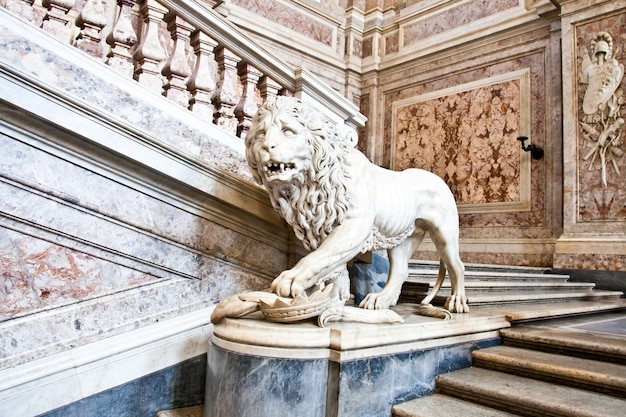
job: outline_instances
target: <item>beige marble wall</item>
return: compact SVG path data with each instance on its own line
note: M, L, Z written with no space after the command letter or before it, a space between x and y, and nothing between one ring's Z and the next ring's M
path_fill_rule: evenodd
M563 70L563 102L564 135L563 142L564 164L564 233L557 241L554 262L555 267L607 270L612 271L626 271L626 181L624 177L626 162L623 158L609 152L606 168L607 181L606 186L602 186L599 158L589 154L594 145L594 135L586 133L583 122L596 126L584 113L582 105L587 86L583 81L582 72L585 56L589 54L590 40L600 32L608 32L613 39L614 58L622 65L626 65L626 56L623 52L626 45L626 1L582 1L562 2ZM615 147L619 154L625 150L622 139ZM626 117L626 110L622 103L620 111L622 118ZM624 92L626 85L623 79L620 87Z
M560 43L559 23L554 5L548 1L521 2L517 0L500 2L453 2L441 9L434 1L418 2L364 1L349 2L343 16L328 14L327 3L318 7L298 2L286 7L282 1L268 9L261 0L250 3L245 9L240 1L223 2L232 21L255 32L260 31L254 17L273 22L257 37L274 53L292 63L309 67L338 90L349 96L369 119L366 127L360 131L359 149L377 164L395 169L418 167L435 172L448 182L460 205L464 258L471 262L514 263L533 265L551 265L555 239L560 235L561 207ZM530 142L545 149L546 158L534 162L527 153L522 152L517 136L529 136ZM328 30L333 28L344 49L336 49ZM416 256L432 257L426 244L427 251Z
M265 191L254 184L246 164L241 139L190 113L184 108L122 76L73 47L61 43L1 10L0 31L4 49L0 59L0 149L0 371L192 312L204 310L233 293L266 287L272 278L287 267L288 228L271 207Z
M401 71L389 71L383 82L381 98L383 112L377 122L382 124L383 130L379 136L382 165L399 169L418 167L434 171L447 181L459 202L464 258L467 262L513 263L535 265L551 265L554 240L558 237L560 204L558 197L560 178L560 130L557 124L559 97L551 95L554 81L561 79L551 63L559 59L557 44L550 31L550 23L546 21L544 27L532 33L517 34L498 44L481 43L474 48L457 48L457 53L447 51L448 57L427 59ZM530 155L520 150L519 135L531 137L530 141L544 149L547 155L540 161L531 160ZM427 253L419 253L420 257L432 257Z

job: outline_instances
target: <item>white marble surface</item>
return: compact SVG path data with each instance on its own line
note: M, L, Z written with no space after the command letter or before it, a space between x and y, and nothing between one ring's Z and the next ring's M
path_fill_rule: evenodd
M212 308L206 308L149 326L27 363L0 371L0 415L27 417L37 415L133 380L197 356L206 353L212 327L209 321Z
M332 357L336 360L347 360L386 353L392 354L429 347L445 346L460 341L471 341L489 339L497 336L497 330L511 326L504 313L485 310L453 315L452 321L414 315L409 304L401 304L393 309L406 321L402 324L378 324L332 323L326 328L319 328L314 321L286 324L266 322L260 313L255 313L240 319L226 319L215 326L213 339L217 345L232 351L261 356L276 357L315 358Z
M2 93L0 135L3 152L0 158L0 258L12 271L0 293L0 369L10 368L206 307L234 292L259 288L286 263L287 232L281 219L275 215L263 191L253 184L244 162L242 141L120 75L80 51L37 30L0 7L0 41L4 47L0 59L0 89Z

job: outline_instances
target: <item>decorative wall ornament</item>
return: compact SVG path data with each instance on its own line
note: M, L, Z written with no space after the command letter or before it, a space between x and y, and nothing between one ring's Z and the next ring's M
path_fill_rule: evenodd
M584 137L589 144L583 154L583 160L590 160L589 170L596 169L601 170L601 183L603 188L607 188L607 163L611 163L616 173L620 175L616 159L622 157L624 152L621 146L623 142L623 130L624 120L621 116L620 109L625 102L623 90L619 87L624 75L624 66L614 58L612 36L607 32L602 31L595 34L590 41L590 55L585 52L583 58L581 76L581 83L587 85L582 104L583 116L581 123Z
M458 213L453 195L441 178L426 170L414 169L397 172L376 166L355 148L357 141L355 129L337 125L318 108L291 97L278 97L267 102L256 114L246 140L246 157L255 180L266 188L273 206L293 228L296 235L310 252L291 269L283 271L273 282L270 290L233 296L219 304L211 317L214 324L226 317L237 317L260 309L271 321L292 321L317 315L320 326L330 321L352 321L385 323L402 322L401 318L389 308L396 304L403 284L407 278L409 259L428 232L438 249L441 260L438 279L432 291L422 302L418 313L448 319L450 312L429 305L449 270L452 293L446 304L448 311L462 313L469 311L464 285L464 267L459 255ZM347 263L361 252L388 249L390 268L386 284L380 292L368 294L357 307L344 305L351 298Z

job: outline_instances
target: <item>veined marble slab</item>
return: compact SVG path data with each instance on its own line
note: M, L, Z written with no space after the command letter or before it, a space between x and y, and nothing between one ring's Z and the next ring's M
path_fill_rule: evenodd
M248 417L264 417L270 415L297 415L303 417L320 417L389 416L394 404L433 393L435 377L439 374L471 366L471 351L500 343L498 329L510 327L503 314L486 311L452 315L454 319L446 321L412 314L409 305L401 305L395 308L405 319L405 324L333 323L326 328L319 328L313 320L287 324L266 322L259 313L236 319L226 319L215 326L209 347L204 417L215 417L225 415L244 415Z
M28 417L37 415L82 399L200 355L206 352L212 326L209 320L213 307L209 307L116 336L0 371L0 415Z
M453 320L444 320L412 314L410 305L400 305L393 309L405 319L405 324L378 324L332 323L326 328L319 328L313 320L289 324L265 322L261 313L256 313L240 319L226 319L215 326L213 341L216 345L237 352L262 356L289 358L301 358L305 356L319 358L327 357L337 361L351 360L355 358L399 353L418 349L429 348L496 337L499 329L511 327L505 315L485 310L463 314L453 314Z

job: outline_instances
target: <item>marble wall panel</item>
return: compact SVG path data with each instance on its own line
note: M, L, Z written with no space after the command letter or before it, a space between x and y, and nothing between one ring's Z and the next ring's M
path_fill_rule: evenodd
M141 189L141 184L124 183L82 166L75 164L5 135L0 135L0 145L4 151L0 156L2 167L0 185L0 224L6 228L0 229L0 262L3 266L0 294L0 320L93 298L152 282L160 278L174 276L201 279L212 272L207 267L209 257L215 257L242 267L253 269L259 274L272 276L285 268L286 256L282 249L258 241L210 220L209 213L175 199L164 190ZM67 239L62 246L58 240L59 234ZM90 249L79 247L78 242L89 245ZM43 230L49 233L44 239Z
M128 417L154 417L160 411L176 409L195 405L203 403L205 382L206 356L202 355L168 368L68 405L46 413L39 417L98 417L105 416Z
M591 271L626 271L626 255L591 253L574 254L562 253L556 253L554 256L554 265L565 266L570 269L575 269ZM608 288L613 289L617 289L618 286L615 284ZM625 277L620 277L622 280L622 287L626 281L622 279Z
M123 178L107 178L105 173L95 171L96 167L82 166L64 160L62 156L56 156L0 133L0 146L4 151L0 156L0 163L3 167L1 176L80 208L74 215L68 215L64 221L68 223L83 215L86 210L113 220L110 226L103 229L110 233L116 222L122 222L124 228L132 227L210 255L250 262L262 272L274 272L283 267L279 250L268 245L260 245L233 230L209 220L210 214L208 201L206 210L196 205L188 205L169 194L163 187L159 190L142 186L141 182L123 182ZM76 226L73 231L84 238L90 233L89 229ZM34 210L24 203L19 205L19 209ZM58 213L68 209L60 202ZM85 225L100 219L85 220ZM32 194L23 201L36 198ZM12 194L24 192L15 189ZM153 246L145 241L146 247ZM41 204L54 204L50 201ZM51 223L46 227L54 227Z
M392 166L396 170L419 168L433 172L443 178L450 186L458 205L468 206L489 203L499 203L522 202L522 175L526 176L530 173L522 171L520 146L516 139L527 126L522 126L522 98L521 80L518 78L481 87L449 94L436 98L413 101L396 107Z
M156 281L158 277L98 259L97 257L8 229L0 228L0 266L1 270L0 301L0 321L26 314L91 298L99 297L121 290Z
M459 176L460 168L474 165L485 168L490 173L485 175L485 191L495 200L517 199L519 189L515 179L508 178L509 174L518 173L519 155L514 149L520 145L516 138L522 132L510 130L521 126L519 120L506 119L510 116L518 117L519 98L515 96L519 91L519 86L514 82L507 82L494 88L476 90L466 117L486 117L484 128L500 131L499 136L513 143L499 143L495 148L488 143L485 148L469 150L473 140L465 144L466 148L459 152L451 142L447 157L445 148L438 148L424 155L431 158L430 165L437 167L443 176ZM394 108L399 103L405 103L413 98L494 77L527 69L529 80L529 132L523 133L539 146L546 148L546 116L545 112L546 92L545 87L546 79L544 51L540 51L482 67L431 80L426 83L411 83L411 69L396 76L399 80L403 75L407 82L403 87L386 92L384 96L384 138L390 138L383 143L382 166L391 166L393 158L404 161L403 168L421 160L424 145L417 139L407 142L398 138L394 128ZM468 213L460 215L461 228L481 228L481 238L501 236L500 227L523 226L541 227L545 225L545 188L546 164L533 162L530 172L530 206L519 211ZM455 101L442 100L420 109L425 113L412 115L408 120L420 121L421 126L431 126L440 135L451 129L457 132L466 132L463 137L475 136L477 122L460 119L451 119L450 126L434 126L439 117L437 111L451 114L455 107ZM502 164L502 181L491 185L488 178L494 167L490 166L490 161L498 162L498 158ZM457 189L456 194L465 201L477 201L484 197L474 197L472 190L460 190L451 180L448 185ZM536 230L526 237L545 235L551 232L547 230ZM493 153L498 148L497 153L480 162L483 151ZM450 158L457 158L457 162L451 166L450 173L446 171ZM397 148L392 148L394 141L399 144ZM441 146L433 141L430 146ZM492 120L490 116L500 114ZM470 165L469 156L474 162Z
M233 0L231 3L257 14L265 19L310 38L312 40L323 44L330 47L334 46L334 28L317 20L293 7L290 7L280 2L267 0Z
M579 166L577 171L578 179L578 221L582 223L602 221L626 221L626 180L623 175L626 170L626 159L622 155L626 150L623 139L616 142L616 146L610 147L606 153L606 165L607 187L603 186L601 182L601 163L597 152L593 152L597 148L597 140L598 134L587 134L583 127L585 123L597 129L601 129L601 125L586 118L582 108L583 99L588 86L581 82L581 71L584 64L584 57L589 58L590 50L590 42L597 33L607 31L613 39L612 55L619 63L626 66L626 55L622 52L626 46L626 12L613 16L576 25L575 40L577 56L576 64L577 88L577 139ZM626 102L622 102L620 111L622 119L626 119ZM623 78L621 84L617 89L622 89L622 97L626 88L626 78ZM623 125L620 131L625 132Z
M447 10L443 13L436 14L431 17L422 20L405 26L403 30L403 46L406 46L452 29L460 27L503 11L519 6L519 0L490 1L486 0L475 0L460 5Z

